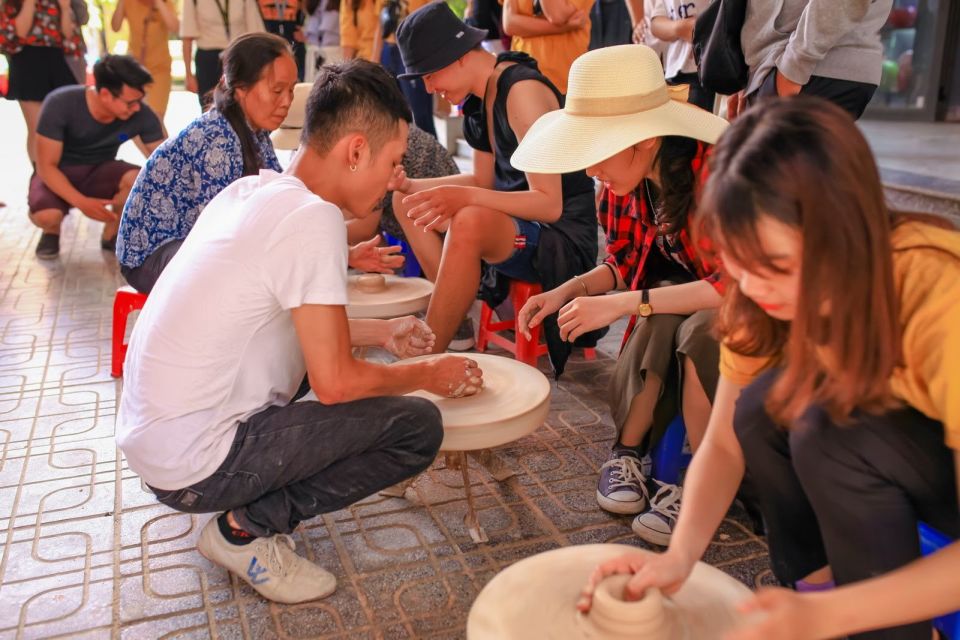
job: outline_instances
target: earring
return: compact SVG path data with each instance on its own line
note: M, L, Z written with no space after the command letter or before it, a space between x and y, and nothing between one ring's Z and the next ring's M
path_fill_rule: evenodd
M349 166L351 172L356 172L357 168L357 165L355 164Z

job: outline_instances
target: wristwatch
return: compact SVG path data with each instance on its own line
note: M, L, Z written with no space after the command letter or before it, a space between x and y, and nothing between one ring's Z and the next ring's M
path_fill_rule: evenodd
M645 289L641 291L641 300L637 307L637 315L644 318L651 316L653 313L653 308L649 301L649 290Z

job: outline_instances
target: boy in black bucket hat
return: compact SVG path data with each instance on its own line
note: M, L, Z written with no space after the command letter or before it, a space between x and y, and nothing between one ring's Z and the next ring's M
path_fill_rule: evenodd
M398 27L397 40L408 77L421 76L429 93L437 93L453 104L462 103L465 139L474 150L474 173L433 179L403 180L399 191L408 194L396 214L425 272L437 272L435 291L427 313L427 322L436 334L435 352L444 352L475 297L481 274L481 260L491 266L499 276L538 283L547 290L594 267L597 253L597 224L592 181L583 171L562 175L524 174L509 163L521 139L540 116L563 105L563 97L526 53L508 52L495 56L480 48L487 32L465 25L444 2L434 2L409 15ZM570 348L559 337L554 315L545 325L551 358L559 374Z

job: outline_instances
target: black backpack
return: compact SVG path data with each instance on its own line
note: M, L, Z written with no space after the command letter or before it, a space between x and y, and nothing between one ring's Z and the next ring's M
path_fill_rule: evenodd
M723 95L731 95L747 87L749 69L745 61L741 43L741 34L745 19L747 0L714 0L707 9L697 16L693 38L693 46L700 84L707 89Z

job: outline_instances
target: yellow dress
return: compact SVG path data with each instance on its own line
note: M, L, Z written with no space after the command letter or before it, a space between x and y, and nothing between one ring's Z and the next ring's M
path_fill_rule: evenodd
M145 101L162 121L167 107L171 89L171 69L172 59L169 52L168 43L169 32L158 10L153 7L153 3L142 0L125 0L125 18L128 24L130 37L128 53L137 59L149 71L153 78L153 83L147 86ZM164 0L171 12L176 13L175 5L169 0Z
M560 34L529 37L512 36L511 50L526 53L537 60L539 69L558 89L561 93L566 94L569 69L575 59L588 51L591 25L588 19L585 25L577 30ZM534 16L534 0L519 0L516 4L518 13L529 16ZM570 0L577 9L589 12L593 4L593 0Z

